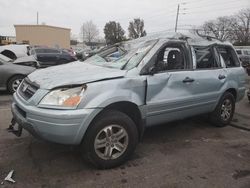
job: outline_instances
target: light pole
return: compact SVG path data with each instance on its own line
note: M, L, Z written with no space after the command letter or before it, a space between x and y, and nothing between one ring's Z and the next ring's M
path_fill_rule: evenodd
M179 14L180 4L178 4L176 17L175 30L175 32L177 32L178 24L178 20Z
M39 23L39 12L37 10L37 26Z

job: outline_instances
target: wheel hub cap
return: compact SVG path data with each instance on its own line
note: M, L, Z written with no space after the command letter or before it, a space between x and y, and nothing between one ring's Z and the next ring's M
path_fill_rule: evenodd
M116 159L122 155L126 150L128 146L128 135L126 130L122 127L118 125L109 125L101 130L97 135L94 142L94 148L97 155L101 158L105 160Z
M223 103L221 107L221 117L224 121L228 121L226 120L230 119L232 111L232 105L230 100L228 99L226 99Z
M19 79L15 80L12 84L12 88L15 92L22 81L22 79Z

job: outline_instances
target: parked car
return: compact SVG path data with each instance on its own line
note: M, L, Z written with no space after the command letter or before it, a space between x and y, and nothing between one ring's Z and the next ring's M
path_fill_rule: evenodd
M244 97L245 89L245 70L240 66L240 62L232 45L207 37L200 37L195 35L171 34L165 34L148 36L118 44L105 49L83 62L75 62L65 65L47 68L36 71L27 77L14 95L14 101L12 105L12 111L14 120L11 128L15 129L14 122L18 124L18 136L23 128L27 130L36 137L53 142L64 144L81 145L82 151L91 162L99 168L111 168L122 164L130 157L143 134L145 127L152 126L201 114L209 114L212 122L219 127L227 126L233 118L235 103ZM26 92L25 88L32 88L32 92ZM115 53L115 59L107 58Z
M12 62L15 64L24 65L33 67L38 68L40 68L40 64L36 59L34 56L24 56L26 57L22 57L18 58Z
M34 56L37 61L39 62L40 66L40 68L43 68L51 66L59 65L64 64L75 61L77 60L75 56L70 54L66 51L58 49L52 48L32 48L30 51L30 55Z
M65 48L61 50L68 52L72 57L76 57L76 53L72 48L68 49Z
M94 55L95 53L91 50L85 49L84 51L83 49L81 50L76 51L76 56L78 60L83 61L84 61L88 58Z
M32 67L39 68L40 66L39 62L33 57L35 56L27 56L18 58L15 60L13 60L8 57L1 54L0 53L0 58L7 62L8 62L19 65L31 66Z
M238 55L240 60L241 60L242 64L242 65L246 70L247 73L250 77L250 49L236 49L236 51Z
M18 45L10 44L12 45L8 45L0 46L0 54L4 55L8 57L13 60L14 60L20 57L28 56L29 49L30 49L29 45L23 44Z
M7 89L10 93L14 93L23 79L25 77L29 74L35 70L35 68L24 65L22 65L14 64L11 59L1 54L0 55L0 88L1 90L5 90Z

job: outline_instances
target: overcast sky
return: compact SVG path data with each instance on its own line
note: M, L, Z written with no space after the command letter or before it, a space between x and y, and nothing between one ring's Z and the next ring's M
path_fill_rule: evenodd
M193 25L199 26L205 21L221 16L227 16L232 15L244 8L250 8L250 0L184 0L70 0L0 0L0 35L15 35L13 24L36 24L36 13L39 12L39 23L45 23L48 25L70 28L74 35L79 36L81 23L91 20L97 25L101 37L103 37L103 29L106 22L111 21L118 21L126 32L127 33L128 22L134 18L139 17L145 20L145 28L148 33L174 29L177 5L180 4L180 13L178 25L180 29L184 29L189 28Z

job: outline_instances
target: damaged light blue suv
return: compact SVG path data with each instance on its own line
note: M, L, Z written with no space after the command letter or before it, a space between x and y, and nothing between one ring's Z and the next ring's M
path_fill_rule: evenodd
M20 136L23 128L36 137L49 141L63 144L80 145L85 156L95 165L99 168L111 168L121 164L129 158L135 149L138 142L142 136L145 127L151 126L192 116L205 113L209 114L214 125L222 127L229 124L234 113L235 103L243 98L245 91L245 72L231 44L208 37L188 34L172 33L157 34L113 45L104 49L84 62L74 62L69 64L38 70L26 77L14 95L14 101L12 105L13 120L9 130Z

